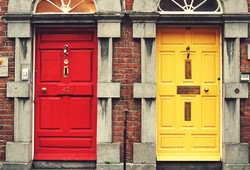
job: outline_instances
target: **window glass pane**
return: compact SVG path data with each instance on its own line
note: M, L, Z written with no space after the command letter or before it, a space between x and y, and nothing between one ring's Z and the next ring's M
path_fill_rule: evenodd
M35 12L38 13L49 13L53 12L58 13L70 13L74 12L83 13L93 13L97 11L96 9L95 2L94 4L93 0L41 0L37 5Z
M161 0L159 4L158 9L161 12L169 12L188 13L193 13L197 12L202 13L202 12L211 13L221 12L220 5L219 5L217 0Z

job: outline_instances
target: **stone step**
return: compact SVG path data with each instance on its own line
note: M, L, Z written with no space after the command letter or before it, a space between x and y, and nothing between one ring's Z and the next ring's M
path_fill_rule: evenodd
M176 162L157 162L157 170L222 170L222 163L220 162L199 162L201 161L195 162L183 162L180 161Z
M250 170L250 164L224 164L223 166L223 170Z
M156 170L156 165L154 164L137 164L127 163L126 166L126 170ZM121 164L97 164L97 166L96 170L123 170L123 163L119 163Z
M37 170L50 170L54 169L73 170L95 170L96 168L96 162L86 162L78 161L80 162L73 161L75 162L65 161L33 161L32 168L32 169Z

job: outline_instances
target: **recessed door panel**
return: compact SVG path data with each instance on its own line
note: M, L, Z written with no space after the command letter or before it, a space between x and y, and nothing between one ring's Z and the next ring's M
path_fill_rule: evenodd
M35 86L35 143L34 160L96 160L96 127L97 105L97 44L96 31L94 28L55 28L51 29L43 28L38 28L36 31Z
M204 28L192 27L188 28L176 27L174 28L158 28L157 33L157 160L162 161L220 161L220 54L220 28Z

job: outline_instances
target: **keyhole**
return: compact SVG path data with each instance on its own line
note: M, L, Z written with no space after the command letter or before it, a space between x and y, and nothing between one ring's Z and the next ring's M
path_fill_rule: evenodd
M190 48L189 45L186 49L187 53L187 59L189 59L190 55Z

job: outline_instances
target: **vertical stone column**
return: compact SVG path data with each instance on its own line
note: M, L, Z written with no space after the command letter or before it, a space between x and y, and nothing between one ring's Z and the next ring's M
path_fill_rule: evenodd
M120 147L119 143L113 143L112 138L112 98L120 98L120 83L113 83L112 79L113 55L113 38L117 38L120 37L121 23L121 15L116 18L109 18L109 16L103 17L105 16L99 16L101 19L98 20L98 36L99 40L98 49L98 92L97 91L98 99L98 105L97 136L97 169L103 169L104 165L106 169L109 164L105 165L106 162L113 164L120 164Z
M8 22L8 37L15 38L15 82L9 82L7 85L7 97L14 97L14 142L8 142L6 145L6 161L3 165L3 169L21 169L25 170L31 169L32 159L32 117L33 113L32 106L32 45L30 22L26 20L22 21L14 22ZM23 69L28 69L29 75L27 80L23 80L21 76Z
M133 92L134 98L141 98L142 105L141 118L141 143L134 143L133 158L133 164L141 164L148 165L148 169L156 169L156 99L156 48L155 44L156 30L155 16L140 16L130 15L133 20L133 37L142 39L141 40L141 78L142 76L141 83L134 83Z
M225 33L223 57L223 84L224 90L223 113L222 118L223 116L223 130L222 149L223 153L222 158L224 165L224 169L229 170L233 169L238 168L244 164L249 164L248 155L248 144L240 143L240 98L248 98L248 83L240 83L240 38L246 38L248 33L248 27L246 23L231 23L225 22Z

